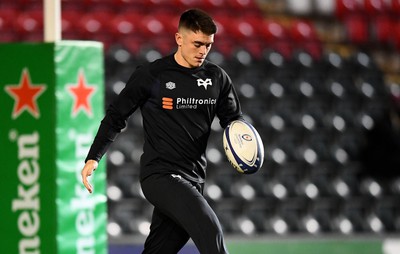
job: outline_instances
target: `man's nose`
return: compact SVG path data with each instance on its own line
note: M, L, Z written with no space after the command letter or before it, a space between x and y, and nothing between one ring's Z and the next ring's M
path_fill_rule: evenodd
M200 53L202 54L206 54L208 49L207 50L207 46L204 45L200 47Z

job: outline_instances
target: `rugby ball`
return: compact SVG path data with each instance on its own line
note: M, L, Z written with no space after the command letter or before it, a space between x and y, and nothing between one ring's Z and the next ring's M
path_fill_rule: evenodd
M249 123L245 121L241 120L235 120L230 123L223 131L223 145L226 156L228 160L231 164L239 173L248 174L252 174L258 171L262 166L264 158L264 147L261 138L255 128Z

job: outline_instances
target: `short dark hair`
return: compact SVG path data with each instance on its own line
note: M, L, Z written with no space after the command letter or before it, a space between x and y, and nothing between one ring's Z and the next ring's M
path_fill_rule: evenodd
M199 9L190 9L184 12L183 12L180 18L178 28L185 28L195 32L201 31L205 34L210 35L215 34L217 31L217 27L213 19L205 12Z

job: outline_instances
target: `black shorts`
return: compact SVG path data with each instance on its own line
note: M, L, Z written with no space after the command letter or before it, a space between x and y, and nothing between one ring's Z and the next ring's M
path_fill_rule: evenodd
M217 254L228 253L225 246L221 226L219 221L216 215L203 196L203 184L196 183L186 180L182 176L171 174L154 174L143 180L141 184L143 192L148 201L154 205L154 210L150 229L150 233L146 240L143 253L148 253L155 254L159 253L166 254L176 254L187 242L191 238L197 247L201 254Z

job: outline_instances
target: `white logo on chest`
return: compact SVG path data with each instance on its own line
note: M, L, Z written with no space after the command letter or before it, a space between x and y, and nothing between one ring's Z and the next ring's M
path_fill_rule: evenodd
M200 86L204 86L205 90L207 90L207 86L210 85L208 86L212 86L212 80L209 78L208 78L204 80L199 78L198 80L197 78L197 84L200 88Z
M167 89L171 90L176 88L176 87L175 83L170 81L171 82L168 82L165 84Z

